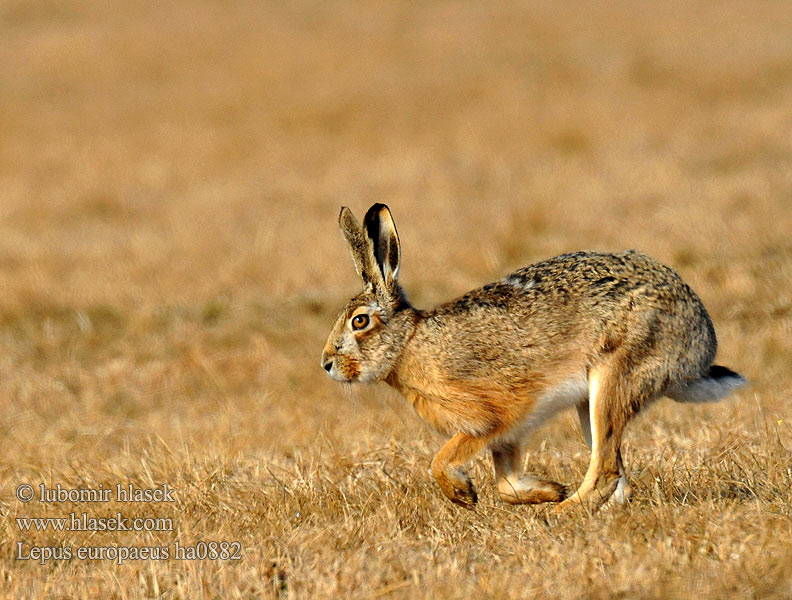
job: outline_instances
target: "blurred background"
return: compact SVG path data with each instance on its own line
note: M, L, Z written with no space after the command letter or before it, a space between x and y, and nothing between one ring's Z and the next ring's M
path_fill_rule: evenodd
M335 220L342 203L360 214L374 201L391 205L403 242L403 284L416 305L430 306L534 261L565 251L640 248L681 271L712 312L721 341L721 361L743 370L758 384L789 389L792 229L792 10L788 2L659 3L453 2L122 2L6 0L0 9L0 370L4 435L0 444L49 461L55 451L108 444L128 428L173 437L176 425L218 436L217 412L236 424L244 449L313 439L318 424L327 435L337 435L346 399L318 367L318 356L337 309L360 288ZM282 441L261 438L274 424ZM206 411L207 422L184 417ZM366 387L363 401L377 393Z
M390 204L403 245L402 283L419 308L446 300L524 265L565 251L641 249L679 270L710 309L721 342L719 361L746 374L754 386L719 411L658 406L654 418L637 424L658 444L673 434L696 437L696 415L714 419L717 427L790 418L792 314L792 5L786 0L754 2L447 2L189 1L3 0L0 9L0 439L7 482L52 468L84 477L136 468L140 455L164 447L197 455L288 461L295 453L348 455L401 440L427 453L439 443L393 392L375 386L344 391L319 369L319 355L336 312L360 287L335 221L341 204L361 215L373 201ZM581 443L570 416L541 436L561 446Z

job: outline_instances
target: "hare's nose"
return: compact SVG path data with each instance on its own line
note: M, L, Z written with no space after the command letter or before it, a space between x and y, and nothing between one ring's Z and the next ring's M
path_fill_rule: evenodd
M321 360L321 365L323 369L330 373L333 365L333 358L329 356L326 351L322 353Z

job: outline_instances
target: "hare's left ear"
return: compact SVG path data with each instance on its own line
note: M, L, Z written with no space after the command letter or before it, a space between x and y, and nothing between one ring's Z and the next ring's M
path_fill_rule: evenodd
M401 256L399 239L390 210L386 205L378 203L371 206L364 218L363 228L370 241L377 267L381 272L387 291L395 291L400 265Z
M382 277L376 264L372 245L359 223L349 208L342 207L339 217L339 226L350 249L355 269L365 284L374 287L382 286Z

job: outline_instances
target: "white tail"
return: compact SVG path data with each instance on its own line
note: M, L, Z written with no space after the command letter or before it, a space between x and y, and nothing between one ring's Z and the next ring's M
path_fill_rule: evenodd
M665 395L678 402L692 403L711 402L720 400L736 389L746 384L746 379L737 373L719 365L713 365L706 376L681 384L672 385L666 390Z

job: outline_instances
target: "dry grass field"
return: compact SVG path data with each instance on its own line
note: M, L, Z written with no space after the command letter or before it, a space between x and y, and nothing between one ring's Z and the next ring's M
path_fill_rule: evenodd
M787 0L706 2L355 2L3 0L0 11L0 598L236 599L271 598L791 598L792 587L792 6ZM481 498L475 512L449 504L428 474L429 460L444 440L429 430L398 395L383 385L343 387L327 378L318 360L335 313L360 287L335 221L342 203L360 215L375 200L391 205L403 244L402 282L417 307L431 306L542 258L577 249L642 249L678 270L704 300L719 333L719 362L742 372L752 384L718 405L681 405L662 399L631 423L623 449L637 495L630 506L558 520L548 507L509 507L497 500L489 458L480 456L472 470ZM534 471L571 485L581 481L589 458L575 416L564 413L533 435L529 461ZM70 515L171 518L172 531L20 531L19 518ZM39 488L112 489L118 484L176 489L173 502L39 502ZM169 560L80 560L79 547L168 547ZM175 545L239 541L241 560L175 560ZM32 547L71 548L72 559L34 560ZM35 500L21 503L16 490L33 484Z

